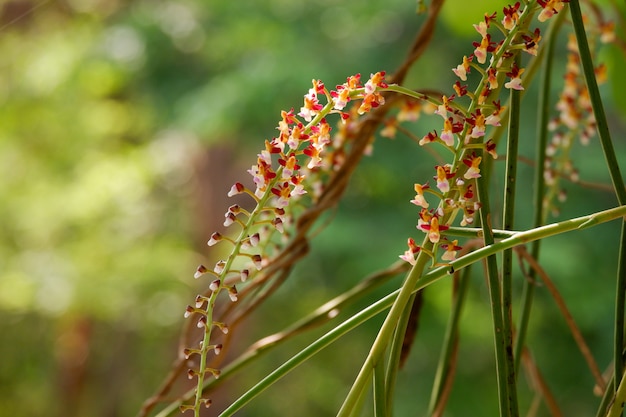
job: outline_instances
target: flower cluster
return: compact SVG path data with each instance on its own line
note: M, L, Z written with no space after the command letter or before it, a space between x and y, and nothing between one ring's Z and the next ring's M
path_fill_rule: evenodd
M544 178L548 188L544 203L546 207L551 209L553 215L557 215L559 210L554 200L564 201L566 197L566 191L561 187L560 178L566 178L575 183L579 180L579 174L570 157L572 147L576 142L576 137L583 146L587 145L596 132L596 122L585 81L581 71L580 57L575 35L570 32L567 46L567 61L565 69L563 87L555 107L558 113L556 117L551 121L548 127L552 134L546 149L546 158L544 166ZM595 25L589 25L590 29L589 38L592 46L598 42L603 43L611 43L615 38L613 23L605 21L596 9L595 17L597 21ZM596 81L600 84L606 80L606 66L601 64L595 68Z
M545 21L563 8L563 1L540 1L522 7L520 2L503 7L501 20L497 13L486 14L483 20L473 26L481 38L473 43L474 51L451 70L459 79L453 86L455 94L436 100L432 97L425 98L436 106L434 113L442 118L442 129L430 131L418 141L421 146L438 143L454 155L453 163L437 165L433 176L434 187L427 183L414 185L416 195L410 202L420 207L417 229L425 234L424 241L430 248L419 247L413 239L409 239L407 251L400 257L411 264L415 264L418 254L425 251L436 263L438 248L444 249L439 259L446 261L454 260L460 247L457 240L448 240L444 233L460 214L460 226L473 224L477 210L482 206L475 198L475 182L480 176L485 153L497 158L496 145L493 139L489 138L489 128L501 126L501 116L505 110L498 97L502 88L513 90L524 90L524 68L519 67L514 58L521 51L531 56L537 55L541 34L540 29L526 30L535 11L540 10L538 21ZM481 77L475 90L471 92L464 83L474 71ZM385 134L392 135L397 127L398 118L385 127ZM426 197L427 193L440 201L434 209Z
M198 295L193 306L187 306L185 317L197 317L197 327L205 331L199 348L186 348L183 352L186 358L199 354L201 364L205 364L208 353L220 354L223 344L213 342L212 331L215 327L225 334L229 331L228 324L213 320L213 311L218 295L224 291L232 302L237 302L239 298L238 285L253 279L256 273L272 262L272 256L277 253L273 234L288 235L286 225L292 224L291 218L302 196L309 194L313 201L323 189L324 175L340 166L349 135L349 129L355 118L385 103L381 90L387 88L384 72L376 72L362 86L360 74L348 77L346 82L329 91L321 80L314 80L298 113L293 110L283 111L277 127L278 134L270 140L266 140L264 148L257 156L256 163L247 171L252 177L253 189L240 182L235 183L228 192L228 196L247 195L254 200L255 206L253 210L246 210L238 204L231 205L225 213L224 226L228 228L236 224L239 232L235 239L217 231L211 235L207 245L212 246L225 241L232 247L227 259L217 261L212 269L200 264L193 277L211 276L207 293ZM188 376L198 380L198 394L202 391L204 380L207 375L219 377L219 370L200 365L200 369L189 370ZM331 128L326 119L331 114L339 114L341 122L338 134L331 137ZM197 394L194 405L184 405L180 409L197 409L202 404L209 406L210 401ZM348 108L350 101L357 103Z

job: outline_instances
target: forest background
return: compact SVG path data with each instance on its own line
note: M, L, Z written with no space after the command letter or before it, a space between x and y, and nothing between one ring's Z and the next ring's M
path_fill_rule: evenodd
M202 284L192 279L196 265L219 259L219 250L208 251L206 240L221 224L230 186L242 177L273 130L281 110L298 107L313 77L332 85L342 83L347 75L396 69L424 19L414 1L267 0L250 2L202 1L9 0L0 2L0 340L0 415L30 416L133 416L158 386L175 357L183 312ZM376 139L373 155L360 166L330 225L317 237L308 256L274 297L273 303L249 320L242 344L286 326L373 271L391 263L405 250L407 233L414 226L416 214L410 203L416 178L428 178L435 163L431 155L400 137ZM595 356L610 357L616 248L619 230L610 223L581 233L591 245L565 235L549 240L543 258ZM336 410L381 321L374 320L275 386L240 415L330 415ZM593 415L595 406L577 398L587 398L594 384L551 297L539 291L529 338L551 340L535 353L557 398L567 399L563 407L571 417ZM447 0L442 10L432 45L404 80L406 87L448 91L456 79L451 69L470 51L477 32L472 27L487 11L500 10L505 4L496 0L481 1L478 8L463 0ZM467 330L459 356L472 359L461 365L449 414L462 416L466 405L484 415L497 415L488 297L480 277L467 302ZM405 400L397 412L416 412L428 399L430 381L416 376L433 373L449 308L450 283L439 283L429 290L424 306L425 321L402 379L419 381L397 395ZM609 44L599 51L599 60L609 65L608 82L602 86L618 155L626 155L626 81L619 71L626 63L620 48ZM568 198L550 218L556 220L597 211L616 204L610 189L567 183ZM225 403L311 340L305 337L287 344L221 391ZM593 140L589 147L574 146L571 156L585 184L610 184L599 145ZM534 141L522 142L519 188L530 190ZM529 203L518 201L520 227L530 225ZM534 99L527 99L521 116L535 119ZM427 132L437 126L427 118L418 122L416 130ZM563 71L565 54L555 61L555 71ZM555 98L563 84L553 84Z

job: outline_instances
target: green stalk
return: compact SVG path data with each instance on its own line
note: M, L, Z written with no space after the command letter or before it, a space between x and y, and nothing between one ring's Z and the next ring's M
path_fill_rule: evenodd
M626 191L611 139L607 121L594 70L591 54L584 27L580 5L578 0L571 0L570 9L572 21L576 35L581 62L593 110L597 125L598 133L617 199L620 205L626 204ZM626 278L624 278L624 265L626 261L625 244L626 225L622 224L622 237L620 243L620 248L618 264L618 274L616 282L616 296L614 341L614 375L615 381L622 381L623 367L622 353L624 349L624 329L625 321L624 317L626 302ZM616 384L615 386L618 391L623 383Z
M541 239L575 230L580 230L597 225L626 216L626 206L622 206L556 223L547 225L521 232L488 246L484 247L451 262L449 266L438 267L423 275L409 293L413 293L428 286L441 279L450 275L451 271L460 270L474 263L507 249ZM389 308L404 289L404 287L391 293L350 317L302 350L271 373L231 404L220 416L224 417L231 416L246 404L288 373L320 351L353 329ZM355 406L359 399L355 398ZM414 270L408 273L410 277Z
M515 390L509 385L508 380L509 371L507 361L505 330L501 287L498 274L497 260L495 254L487 256L486 263L486 268L489 291L490 296L495 349L496 369L498 388L499 408L500 416L514 417L518 415L516 408L517 404ZM492 221L489 206L489 193L484 178L482 176L476 180L478 199L482 205L480 213L481 224L483 228L483 237L485 246L490 246L494 245L494 237L491 228Z
M373 401L374 417L385 417L388 415L386 411L387 405L386 391L385 382L385 366L383 358L375 365L373 383Z
M615 324L614 331L614 381L622 380L618 388L622 388L624 375L623 371L624 367L623 355L624 343L624 312L626 301L626 221L624 219L622 223L619 249L616 288ZM618 394L617 389L615 394Z
M553 19L546 35L547 41L544 52L545 58L540 88L538 113L536 159L534 177L534 188L533 202L534 208L533 227L538 227L545 222L544 196L545 190L544 168L545 164L548 135L548 125L550 117L550 99L551 75L554 53L553 54L558 32L564 19L565 13L560 13ZM515 346L515 371L518 372L526 337L534 293L536 273L534 269L530 269L528 278L523 283L521 310L517 330L517 336ZM540 241L534 241L531 247L531 254L535 260L539 260Z
M467 292L471 268L469 265L464 271L459 281L459 285L455 296L450 314L450 318L446 330L443 343L443 347L438 364L434 382L428 411L428 415L432 415L438 406L447 381L451 371L451 365L455 348L458 341L458 332L462 310Z
M386 385L386 407L387 415L392 415L393 407L393 401L398 371L400 366L400 359L402 354L402 350L407 327L411 317L410 310L414 307L414 302L418 294L416 293L411 296L406 307L409 311L405 312L401 317L396 328L392 342L390 346L390 351L387 372L385 377Z
M414 288L430 258L427 254L432 248L432 245L426 236L422 246L426 251L421 251L418 255L415 264L407 276L379 332L357 377L343 403L337 415L339 417L348 417L356 404L358 398L361 394L371 376L372 371L377 362L380 360L390 341L399 320L405 310Z
M510 107L506 156L505 182L503 204L503 230L513 230L515 212L515 197L517 177L518 146L519 140L521 91L511 89L510 96ZM512 307L512 266L513 254L512 249L503 250L502 269L502 298L503 332L507 365L507 383L509 390L509 405L512 415L516 415L518 409L515 370L515 359L513 354ZM517 66L521 66L521 57L519 52L514 59Z
M609 408L607 415L607 417L617 417L623 415L624 407L626 403L626 379L623 375L619 384L616 388L615 393L615 397L612 403ZM617 379L614 380L617 381Z
M605 391L601 401L600 405L596 414L596 417L605 417L609 408L612 404L612 399L613 401L615 391L614 386L614 380L615 379L611 378L607 385L607 389Z

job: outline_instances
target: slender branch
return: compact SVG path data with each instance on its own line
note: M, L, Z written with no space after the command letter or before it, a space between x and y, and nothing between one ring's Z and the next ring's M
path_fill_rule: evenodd
M553 298L565 320L567 325L593 376L597 385L601 390L605 389L606 383L589 347L585 341L583 336L568 308L563 298L554 284L546 272L530 254L521 246L516 249L520 255L531 267L541 279L547 289Z
M461 314L469 285L469 275L471 268L469 267L463 270L463 273L454 289L453 296L453 301L449 319L444 338L443 345L436 372L430 399L428 415L435 416L442 414L446 399L444 395L448 391L452 381L452 376L458 348L458 332ZM458 270L455 275L459 275Z
M486 257L487 266L486 270L490 299L496 363L496 372L498 387L499 408L500 416L514 417L519 413L512 411L512 406L511 395L515 395L512 391L508 381L506 342L504 334L504 321L502 301L502 293L498 273L497 259L494 253ZM494 237L491 230L492 226L491 213L489 205L489 195L484 177L476 179L477 186L478 198L482 205L480 212L480 217L483 230L483 236L486 247L494 245Z
M536 160L534 175L534 188L533 203L534 209L533 226L538 227L545 223L545 209L544 204L545 184L544 169L546 157L546 149L548 136L549 110L552 66L557 35L564 19L565 13L559 13L550 25L547 36L548 41L544 49L545 60L541 82L538 109ZM532 269L528 280L524 280L522 294L521 310L517 329L517 335L515 347L515 369L518 370L527 332L535 286L534 281L536 271ZM539 240L532 243L531 253L534 259L539 259L541 242Z

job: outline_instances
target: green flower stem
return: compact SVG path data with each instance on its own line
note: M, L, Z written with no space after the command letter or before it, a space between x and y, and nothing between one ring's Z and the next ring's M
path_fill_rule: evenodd
M579 0L570 0L570 10L572 21L576 35L581 62L593 110L597 125L598 133L618 202L622 205L626 204L626 190L613 146L600 93L598 87L590 50L585 31ZM622 237L620 246L619 267L616 283L616 297L614 339L614 375L615 381L622 380L623 369L624 365L622 358L622 353L624 349L624 329L625 321L624 317L626 304L626 279L623 272L626 256L624 247L626 238L626 225L622 224Z
M383 324L357 377L344 401L344 402L337 415L339 417L345 417L349 416L356 404L358 398L362 393L371 375L373 369L380 360L387 347L395 329L411 298L412 291L421 275L427 263L431 260L429 255L425 252L431 252L433 246L426 236L422 245L423 250L418 254L415 264L408 274Z
M448 236L460 237L469 238L478 238L482 239L483 234L483 230L481 228L459 227L451 227L444 233ZM492 233L495 239L502 239L514 236L516 234L520 232L518 231L506 230L492 229Z
M611 378L608 383L597 412L595 417L606 417L608 408L612 405L612 401L615 393L614 388L614 378Z
M503 229L512 230L514 225L516 188L520 117L521 92L512 88L510 95L510 107L506 156L505 180L503 206ZM512 267L513 253L512 249L503 250L502 269L502 297L503 331L507 368L507 382L509 389L509 396L511 415L518 415L515 361L513 352L512 307ZM519 51L514 58L515 65L521 67L521 57Z
M402 355L402 351L406 334L406 330L411 317L411 311L414 305L415 298L419 295L415 292L411 297L407 305L407 309L401 317L395 330L393 339L390 348L390 350L387 371L385 378L386 384L386 412L388 416L393 415L393 402L397 376L400 365L400 360Z
M385 366L384 361L380 360L376 365L374 370L373 387L373 401L374 417L384 417L389 415L386 410L387 404L386 392L387 392L385 384Z
M439 280L450 275L451 271L460 270L491 255L516 246L571 231L595 226L621 217L626 216L626 205L561 222L543 226L518 233L492 245L484 247L457 259L446 266L435 268L421 277L411 292L415 292L430 285ZM231 404L220 416L224 417L231 416L246 404L288 373L323 349L327 347L353 329L389 308L404 288L395 291L350 317L302 350L271 373ZM357 397L354 404L358 403ZM413 274L413 268L409 274Z
M498 386L499 406L500 416L516 417L518 414L516 392L514 380L509 377L514 370L512 364L508 363L507 351L511 348L507 343L505 319L503 308L502 291L498 274L497 260L494 252L486 258L486 267L488 285L490 297L494 338L497 380ZM486 247L494 244L494 238L491 229L492 221L487 186L484 176L476 179L478 199L481 203L480 216L484 239Z
M448 324L446 330L443 343L443 348L439 359L428 410L428 415L432 415L439 406L446 385L450 376L454 353L458 340L458 332L461 314L469 285L470 277L471 265L464 269L455 294Z
M615 326L614 331L614 378L616 382L621 377L620 389L624 383L624 371L623 373L624 365L623 355L624 345L624 313L626 301L626 220L622 220L621 228L620 245L618 255L618 262L616 286Z
M622 375L620 382L615 391L615 396L606 416L609 417L618 417L623 415L624 407L626 403L626 375Z
M533 204L534 208L533 227L538 227L545 223L545 210L544 203L545 185L544 170L548 137L548 125L550 117L550 96L552 67L557 34L561 27L566 13L559 13L551 22L546 36L547 42L540 52L545 55L539 95L537 134L536 158L534 177L534 187ZM515 361L515 371L518 372L527 332L535 286L536 271L532 268L529 272L529 279L524 280L523 285L520 316L518 321L514 355ZM541 241L537 240L531 245L531 254L535 260L539 260L540 245Z

